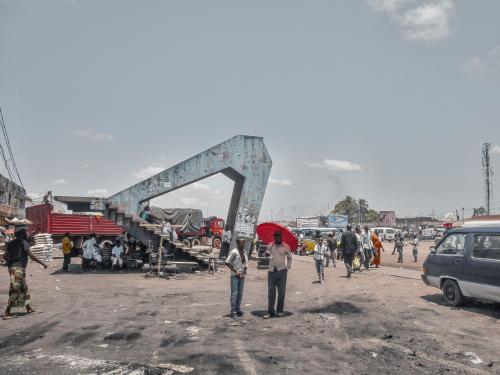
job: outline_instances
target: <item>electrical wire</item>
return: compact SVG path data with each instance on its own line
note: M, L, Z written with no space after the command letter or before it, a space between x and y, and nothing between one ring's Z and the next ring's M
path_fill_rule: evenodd
M21 177L16 164L8 135L6 125L4 120L2 111L0 106L0 122L4 136L5 142L7 146L7 149L9 153L11 162L15 173L16 173L18 179L21 186L24 190L24 185L23 185ZM12 180L13 180L9 169L7 161L5 158L3 148L2 150L2 155L4 158L5 163Z

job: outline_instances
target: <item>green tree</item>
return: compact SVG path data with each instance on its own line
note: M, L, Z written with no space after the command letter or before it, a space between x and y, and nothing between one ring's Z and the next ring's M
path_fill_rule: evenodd
M333 211L334 214L347 215L350 223L358 221L359 210L359 206L358 201L351 196L346 196L345 198L338 202L336 204Z
M341 201L337 202L332 213L340 215L347 215L349 219L349 223L358 223L360 218L360 212L361 214L361 218L363 222L371 222L369 223L377 222L379 218L379 213L371 208L370 210L367 200L363 199L359 199L357 200L351 196L347 195L349 196L344 197Z
M379 221L379 213L375 210L371 209L367 209L369 210L363 215L363 222L370 223L375 223Z

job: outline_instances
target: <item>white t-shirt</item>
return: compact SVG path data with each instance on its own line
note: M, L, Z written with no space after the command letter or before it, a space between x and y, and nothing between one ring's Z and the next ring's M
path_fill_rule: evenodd
M116 246L116 245L112 248L111 255L116 257L119 258L121 257L124 251L123 247L121 246Z
M87 259L92 259L94 254L95 248L97 247L97 243L95 238L90 238L84 242L82 247L83 251L83 252L82 256Z

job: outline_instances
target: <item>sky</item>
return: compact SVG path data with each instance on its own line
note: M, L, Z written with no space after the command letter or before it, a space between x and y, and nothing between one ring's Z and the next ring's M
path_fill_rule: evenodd
M261 219L279 219L327 213L346 194L366 199L374 210L395 210L398 215L438 215L464 207L468 210L485 204L481 159L482 143L492 143L492 168L500 166L500 2L492 0L477 2L463 0L225 1L0 0L0 103L19 171L29 194L51 190L57 195L110 195L238 134L262 136L274 162L261 213ZM221 174L161 197L152 202L163 207L201 207L205 214L226 216L233 183ZM500 200L500 179L493 177L494 198Z

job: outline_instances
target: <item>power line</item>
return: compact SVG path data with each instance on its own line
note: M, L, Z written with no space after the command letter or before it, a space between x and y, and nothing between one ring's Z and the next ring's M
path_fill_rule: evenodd
M0 106L0 121L5 140L12 164L14 171L16 174L20 184L24 189L24 186L18 170L10 143L7 131L6 125L4 120L2 111ZM12 180L13 180L9 169L8 164L5 158L3 148L2 151L2 155L6 164L9 174L10 175Z

